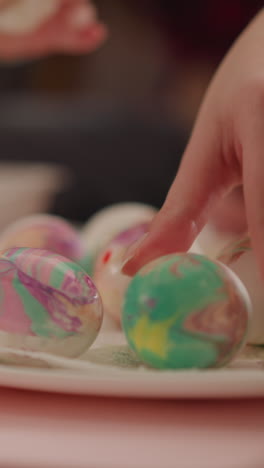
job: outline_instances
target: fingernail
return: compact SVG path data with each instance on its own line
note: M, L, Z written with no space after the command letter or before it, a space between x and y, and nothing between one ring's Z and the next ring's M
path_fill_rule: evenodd
M95 23L97 18L96 11L96 9L91 5L79 5L78 7L74 8L73 9L69 17L69 23L71 27L77 30L80 30L85 28L86 27Z
M139 239L129 246L124 255L123 261L121 267L121 271L127 263L133 258L135 253L140 246L146 238L148 234L149 233L145 233L144 235L139 238Z

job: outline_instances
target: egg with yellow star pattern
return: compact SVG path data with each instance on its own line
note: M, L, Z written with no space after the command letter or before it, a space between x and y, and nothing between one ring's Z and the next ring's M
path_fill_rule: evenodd
M152 367L163 369L178 369L219 367L228 363L236 354L244 344L247 336L251 313L251 306L249 297L245 288L236 275L220 262L213 261L204 256L190 253L186 254L175 254L159 258L142 268L130 283L126 292L122 313L122 325L129 344L143 362Z

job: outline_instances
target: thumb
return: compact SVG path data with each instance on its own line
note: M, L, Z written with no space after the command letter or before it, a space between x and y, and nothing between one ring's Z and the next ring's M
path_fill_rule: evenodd
M133 245L128 249L123 265L123 272L128 275L133 275L145 264L158 257L175 252L186 251L191 245L204 223L208 206L219 193L220 189L228 182L224 180L223 159L220 152L220 134L213 122L204 122L198 121L183 157L179 171L171 187L163 206L152 222L149 233L144 238L140 244Z

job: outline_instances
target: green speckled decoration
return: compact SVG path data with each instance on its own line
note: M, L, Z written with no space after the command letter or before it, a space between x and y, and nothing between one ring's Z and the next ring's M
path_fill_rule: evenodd
M192 254L173 255L163 257L145 266L132 280L127 290L123 307L122 324L129 344L143 362L153 367L163 369L208 368L223 365L230 361L243 344L248 330L250 303L248 295L241 282L226 267L203 256Z

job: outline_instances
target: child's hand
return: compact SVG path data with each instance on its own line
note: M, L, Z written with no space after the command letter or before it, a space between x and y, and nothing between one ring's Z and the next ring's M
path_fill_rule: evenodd
M25 0L16 0L16 4L12 1L9 8L8 0L0 0L0 61L12 61L27 58L31 58L55 52L82 53L90 52L102 43L106 35L106 30L104 26L97 21L95 9L91 3L84 0L55 0L57 6L52 14L36 25L35 29L31 27L28 32L25 23L21 29L18 15L27 14L22 3ZM14 11L16 24L12 19L11 12L8 8L16 9L19 5L21 11ZM6 27L5 16L8 12L8 22ZM15 26L18 22L18 30L15 32ZM47 0L34 0L37 2L43 2ZM12 27L8 26L11 22Z
M142 265L157 257L177 251L184 251L189 248L197 234L209 217L212 209L216 208L220 198L224 196L236 186L243 185L244 205L238 204L240 210L242 223L245 209L247 224L262 272L264 275L264 12L262 11L243 33L234 45L218 70L209 88L202 105L189 143L186 149L180 169L161 210L154 219L149 234L139 246L132 246L125 259L131 258L124 266L123 272L132 276ZM227 213L227 221L230 226L230 214ZM236 206L235 200L231 197L231 202ZM222 218L224 205L222 205L221 212Z

